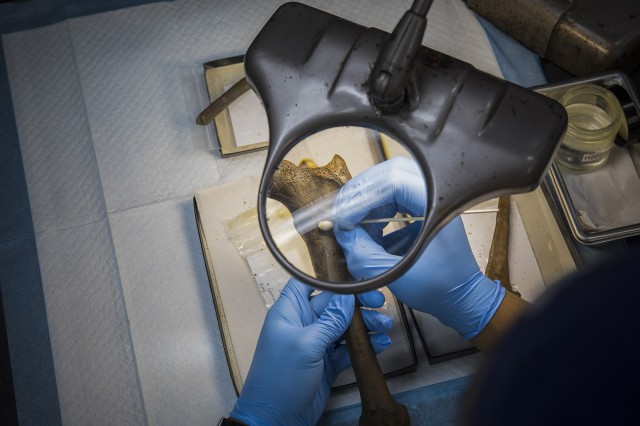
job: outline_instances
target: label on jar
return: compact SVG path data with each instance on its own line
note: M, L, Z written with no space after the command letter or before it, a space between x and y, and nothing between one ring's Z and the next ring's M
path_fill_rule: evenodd
M587 153L583 155L582 160L583 163L589 163L594 162L602 158L605 153L605 151L601 151L599 152Z
M578 170L581 169L588 169L596 167L605 162L608 156L610 149L592 152L586 152L577 150L570 148L565 145L561 145L559 149L556 157L559 162L570 168Z

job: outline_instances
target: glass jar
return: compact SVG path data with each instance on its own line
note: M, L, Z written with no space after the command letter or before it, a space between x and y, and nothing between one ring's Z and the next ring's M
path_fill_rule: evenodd
M601 86L593 84L583 84L569 88L561 97L560 102L565 108L568 114L568 124L567 129L557 153L556 160L559 164L576 172L588 172L604 166L607 161L621 122L622 111L619 101L609 90Z

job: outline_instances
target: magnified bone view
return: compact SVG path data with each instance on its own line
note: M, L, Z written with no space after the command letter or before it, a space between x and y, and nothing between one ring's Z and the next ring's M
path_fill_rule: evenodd
M299 167L287 160L283 160L273 177L269 197L281 202L292 214L313 203L316 199L336 192L351 176L345 162L340 156L335 155L329 164L322 167L311 168L305 167ZM316 277L334 282L345 282L353 280L349 274L342 250L335 238L332 230L329 225L319 223L323 229L317 226L301 235L307 247Z
M341 186L353 176L358 176L387 159L401 155L408 158L413 158L402 144L374 130L355 126L343 126L322 130L301 140L288 152L279 166L279 177L271 176L266 210L269 232L278 250L291 266L304 274L326 282L339 283L356 281L353 277L338 270L329 270L329 276L320 275L325 268L313 267L313 263L324 262L310 251L309 240L321 241L327 236L333 237L334 200ZM377 210L366 218L370 223L375 217L376 225L366 225L368 230L381 231L385 236L408 225L410 219L390 208L387 213ZM402 240L397 240L396 244L402 243L408 249L415 238L414 233L407 233ZM371 194L368 199L389 196L388 192ZM289 183L304 180L305 184L293 189ZM334 249L319 242L320 251ZM312 194L306 189L314 184L318 189ZM406 251L393 253L404 257ZM349 208L358 208L362 204L355 204ZM314 170L307 175L305 170ZM343 207L340 213L346 213ZM395 215L403 217L386 217Z
M398 403L393 399L370 343L368 333L359 309L355 309L353 319L345 337L361 397L362 410L360 424L373 425L409 425L409 416L406 407ZM285 205L291 213L295 212L321 198L333 193L352 177L343 158L335 154L332 160L324 166L318 167L297 166L291 162L284 159L273 176L269 196ZM317 277L335 282L347 282L353 280L348 271L343 253L330 228L324 229L317 227L301 235L308 249L314 271Z

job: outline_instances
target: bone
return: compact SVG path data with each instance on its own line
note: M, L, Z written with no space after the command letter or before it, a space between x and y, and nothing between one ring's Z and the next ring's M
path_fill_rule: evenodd
M207 125L212 121L244 93L251 89L246 79L247 78L242 78L219 97L200 113L196 119L196 124L203 125Z
M508 253L509 249L510 227L510 196L504 196L498 198L498 211L496 215L496 223L489 255L488 262L485 272L486 276L492 279L500 281L501 285L511 292L518 296L521 296L516 287L510 282L509 267L509 258Z
M356 297L356 307L351 324L345 335L347 345L360 394L362 411L359 423L363 425L397 425L401 426L410 424L409 414L405 406L396 402L390 392L370 342L368 333ZM273 176L269 197L281 202L292 214L318 199L336 191L351 178L347 165L340 156L336 155L326 166L313 168L299 167L286 160L280 164ZM344 255L331 229L315 228L301 235L308 249L313 267L317 278L332 282L343 282L354 281L349 273Z

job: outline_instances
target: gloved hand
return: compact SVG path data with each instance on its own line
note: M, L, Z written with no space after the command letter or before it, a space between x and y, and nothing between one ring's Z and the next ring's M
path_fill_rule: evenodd
M312 297L313 289L291 278L277 301L270 309L263 325L250 370L240 396L230 416L251 425L315 425L323 412L330 393L330 387L338 375L351 365L346 345L340 342L351 321L354 310L355 298L351 295L340 295L324 292ZM377 311L362 310L365 323L370 330L377 332L370 337L374 352L379 353L392 342L385 333L392 327L391 318ZM359 298L367 307L380 307L385 302L381 292L368 292L366 298Z
M416 162L406 158L395 158L371 167L347 182L340 190L334 203L334 232L345 254L349 270L355 278L364 279L379 275L400 261L398 254L402 254L414 240L422 224L418 221L383 238L382 229L385 225L357 225L363 218L392 217L398 212L419 216L424 216L427 205L426 185ZM465 339L471 339L481 332L497 310L504 297L505 288L482 274L471 250L461 219L457 217L444 227L432 240L413 266L400 278L388 287L401 301L413 308L433 315L444 324L453 328Z

